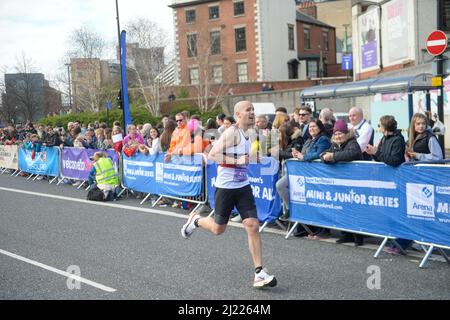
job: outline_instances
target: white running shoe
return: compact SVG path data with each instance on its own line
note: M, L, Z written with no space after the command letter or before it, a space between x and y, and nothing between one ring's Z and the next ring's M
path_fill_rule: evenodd
M237 215L229 220L232 220L230 221L237 222L242 222L242 219L240 215L239 214Z
M188 239L191 235L195 229L196 227L194 222L198 219L202 217L195 212L193 212L189 217L186 224L184 224L181 230L181 234L183 238Z
M260 288L269 287L274 287L277 285L277 281L274 275L270 275L268 274L266 269L264 267L257 275L255 272L255 277L253 287L260 289Z

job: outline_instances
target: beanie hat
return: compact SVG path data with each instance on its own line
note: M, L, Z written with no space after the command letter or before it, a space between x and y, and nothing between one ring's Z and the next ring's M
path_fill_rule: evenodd
M344 120L340 119L335 122L333 129L333 134L339 131L340 132L346 134L349 132L346 122Z

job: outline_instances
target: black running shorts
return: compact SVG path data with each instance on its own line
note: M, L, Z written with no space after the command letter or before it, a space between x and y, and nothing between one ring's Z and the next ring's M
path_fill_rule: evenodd
M250 218L257 218L257 214L255 202L250 184L246 186L241 188L235 189L230 189L216 188L215 195L215 222L219 225L223 225L227 224L230 217L232 211L235 206L243 220Z

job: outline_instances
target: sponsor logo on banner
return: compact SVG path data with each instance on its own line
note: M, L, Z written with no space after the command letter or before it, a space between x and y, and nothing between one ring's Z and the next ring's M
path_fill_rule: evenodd
M289 183L292 187L290 190L290 200L294 202L297 202L306 203L305 181L305 176L289 175Z
M406 183L407 205L407 216L413 216L420 217L435 218L434 209L434 186L427 184L420 184Z
M157 163L159 162L155 163L156 167L156 181L158 181L160 182L164 181L164 164L162 163Z

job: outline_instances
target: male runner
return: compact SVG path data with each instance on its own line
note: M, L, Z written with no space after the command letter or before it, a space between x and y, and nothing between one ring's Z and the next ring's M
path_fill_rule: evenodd
M247 130L253 126L255 121L254 107L249 101L241 101L236 104L234 109L236 124L227 129L213 147L209 154L208 158L219 163L216 181L215 204L215 218L203 218L193 211L187 222L181 229L181 233L184 238L189 238L197 227L207 230L215 235L221 235L225 230L233 208L237 208L243 220L243 224L248 236L249 249L255 268L254 287L259 288L276 286L277 280L273 275L269 275L266 269L263 270L261 242L255 202L247 173L247 166L249 162L250 143Z

